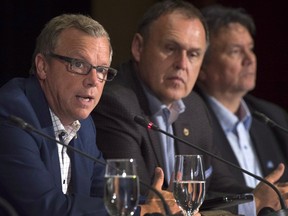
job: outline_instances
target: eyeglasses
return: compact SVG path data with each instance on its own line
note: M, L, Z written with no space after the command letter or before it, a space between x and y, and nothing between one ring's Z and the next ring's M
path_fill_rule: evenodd
M111 81L116 76L117 72L117 70L110 67L102 66L94 66L87 62L83 60L72 58L60 55L54 53L50 53L49 56L57 59L62 60L69 63L68 68L68 70L69 72L81 75L88 75L93 68L96 69L97 73L97 78L102 81Z

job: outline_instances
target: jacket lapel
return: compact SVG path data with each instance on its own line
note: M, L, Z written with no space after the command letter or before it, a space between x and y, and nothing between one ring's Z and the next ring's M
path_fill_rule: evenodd
M147 100L146 96L142 88L142 85L139 80L136 73L132 72L133 71L134 71L132 62L129 63L129 64L122 68L122 70L126 71L126 75L125 79L131 86L134 90L136 94L139 101L139 104L141 108L141 115L147 119L147 120L152 121L150 117L148 117L152 115L149 109L149 104ZM155 157L156 162L157 166L164 167L164 161L162 155L161 148L162 150L160 143L161 143L160 139L159 132L150 129L146 129L147 131L147 137L151 141L147 143L151 143L151 148ZM156 167L150 167L153 169Z
M35 76L31 76L31 78L27 80L26 90L27 94L27 98L28 98L36 114L34 122L37 122L36 119L40 121L38 125L32 125L39 131L55 140L55 136L51 119L50 113L48 107L48 105L43 92L40 86L39 82ZM47 167L48 169L52 169L54 174L54 178L56 183L59 188L62 188L61 183L61 174L60 170L59 163L58 151L56 142L48 138L43 138L43 145L48 149L51 163L51 167Z

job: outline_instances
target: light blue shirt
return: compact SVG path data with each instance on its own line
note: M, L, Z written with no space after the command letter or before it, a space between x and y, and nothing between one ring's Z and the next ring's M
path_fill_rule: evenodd
M258 176L262 176L262 174L258 158L253 146L252 143L249 132L251 125L252 119L251 114L244 100L241 101L240 107L238 112L238 116L231 112L226 108L218 101L214 97L208 96L208 100L227 138L234 153L237 158L240 167ZM246 185L250 187L255 188L259 181L256 179L248 175L243 173L245 179Z
M232 113L213 97L207 95L208 102L211 106L225 134L236 157L240 165L240 167L253 173L259 176L262 176L262 174L257 156L255 153L250 136L249 132L251 125L252 119L251 114L244 100L242 100L238 113L239 117ZM251 202L239 205L238 213L241 215L247 215L256 216L256 209L255 202ZM258 180L248 175L243 173L246 185L254 188L258 184Z
M149 106L152 116L152 121L156 123L160 129L165 131L173 135L173 129L172 125L177 119L180 113L183 113L185 110L185 106L182 100L178 100L173 102L169 108L158 99L147 87L143 85L145 94L146 94L148 100ZM164 161L165 180L168 185L174 168L175 155L174 139L164 134L159 133L161 141L161 148Z

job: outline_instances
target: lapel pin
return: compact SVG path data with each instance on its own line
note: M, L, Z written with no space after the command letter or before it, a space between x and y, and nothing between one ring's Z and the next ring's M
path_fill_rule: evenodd
M185 128L183 129L183 133L185 136L189 136L189 129Z

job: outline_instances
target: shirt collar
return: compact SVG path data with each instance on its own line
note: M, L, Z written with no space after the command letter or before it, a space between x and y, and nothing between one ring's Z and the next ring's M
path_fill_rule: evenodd
M63 125L58 117L50 108L50 114L52 119L53 127L54 128L55 136L57 137L62 133L64 132L65 134L65 138L69 138L69 142L73 137L77 138L77 133L81 126L81 123L77 120L75 121L70 125L65 126Z
M207 96L208 102L211 106L220 123L222 127L225 131L233 131L236 125L240 122L242 122L247 131L250 129L252 120L251 114L249 110L247 105L243 99L241 100L239 110L239 116L236 115L230 111L219 102L216 98L211 96Z
M170 111L169 123L171 124L176 121L179 115L179 114L184 112L186 107L185 106L184 102L181 99L173 102L170 108L168 109L168 107L159 100L146 85L142 82L141 83L148 101L150 110L153 116L157 115L157 113L162 112L163 109L167 109Z

